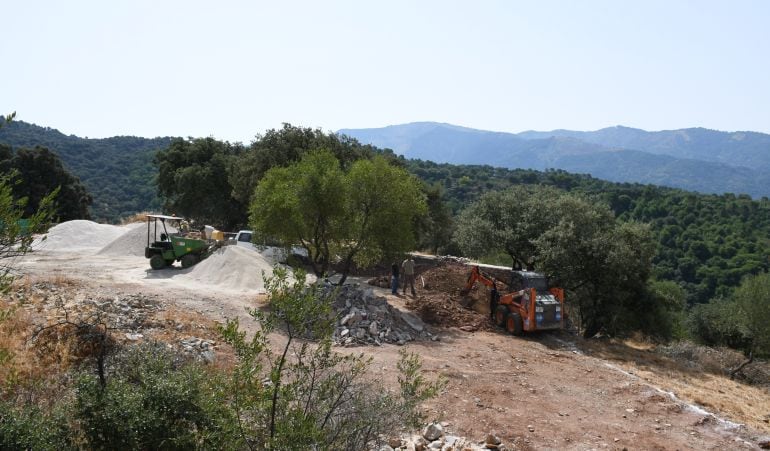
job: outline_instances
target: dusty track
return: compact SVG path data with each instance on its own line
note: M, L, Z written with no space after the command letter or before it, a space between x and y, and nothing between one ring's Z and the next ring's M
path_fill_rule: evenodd
M443 374L449 381L446 391L426 406L429 416L448 423L447 429L453 433L481 440L490 432L497 432L509 448L525 449L755 449L759 435L770 432L731 423L741 421L718 412L715 418L672 397L660 380L648 381L638 375L633 362L611 360L569 334L542 334L519 339L496 331L463 332L458 329L435 326L432 330L440 335L441 341L411 343L406 347L422 357L425 371L431 375ZM38 251L19 261L19 271L31 279L65 278L75 280L94 293L117 290L155 295L181 310L198 312L215 321L238 317L247 329L255 327L244 310L265 301L259 291L229 291L223 288L191 283L178 277L184 270L151 271L146 259L139 257L112 257L96 255L92 252L50 252ZM399 347L393 344L379 347L338 348L344 352L361 352L373 356L372 375L395 387ZM391 296L388 290L374 288L396 307L404 308L407 300L418 303L427 292L418 289L418 299ZM283 337L275 335L274 340L280 342Z

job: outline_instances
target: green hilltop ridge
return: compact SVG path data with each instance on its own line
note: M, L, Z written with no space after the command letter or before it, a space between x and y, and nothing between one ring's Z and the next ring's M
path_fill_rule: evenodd
M53 128L43 127L16 120L0 128L0 143L9 145L14 148L32 148L36 146L45 147L59 155L67 169L80 178L94 199L91 208L92 217L98 221L110 222L139 211L159 210L160 204L154 184L154 178L157 171L153 164L153 160L155 152L168 146L173 138L165 137L152 139L130 136L122 136L100 139L81 138L73 135L66 135Z

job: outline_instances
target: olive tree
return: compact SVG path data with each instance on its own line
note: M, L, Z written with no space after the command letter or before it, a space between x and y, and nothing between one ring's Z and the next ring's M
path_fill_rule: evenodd
M307 153L298 162L285 167L276 167L267 171L255 190L250 210L250 224L259 237L275 239L285 246L300 245L306 250L314 272L318 277L328 274L331 264L339 262L343 283L353 264L368 265L392 254L409 250L414 243L413 229L416 218L425 214L427 206L418 181L403 169L392 165L382 156L355 161L346 172L330 151L320 150Z
M465 254L472 257L481 257L500 251L511 257L513 266L520 268L532 265L537 255L535 240L556 221L556 214L553 210L553 204L560 194L557 190L549 187L531 186L516 186L504 191L494 191L485 194L462 211L457 220L457 227L453 237Z

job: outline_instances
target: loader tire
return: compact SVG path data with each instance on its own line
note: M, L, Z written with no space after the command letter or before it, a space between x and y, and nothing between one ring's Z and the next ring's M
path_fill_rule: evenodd
M182 257L181 262L182 268L188 268L198 263L199 259L197 255L193 254L187 254Z
M516 336L521 335L523 329L521 316L516 312L512 312L507 316L505 324L505 329L511 334Z
M162 269L166 267L166 262L161 255L157 254L153 255L150 259L150 265L153 270L158 270Z
M498 327L505 327L506 319L510 313L508 308L503 305L498 305L494 313L493 318L494 324Z

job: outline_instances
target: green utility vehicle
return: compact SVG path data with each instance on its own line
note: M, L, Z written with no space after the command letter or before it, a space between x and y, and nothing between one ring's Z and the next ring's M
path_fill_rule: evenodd
M180 261L182 268L189 268L210 254L212 246L207 240L190 237L178 231L184 219L179 217L162 215L147 215L147 245L145 249L145 257L149 259L152 269L157 270L170 266L176 261ZM171 234L166 226L167 222L173 227Z

